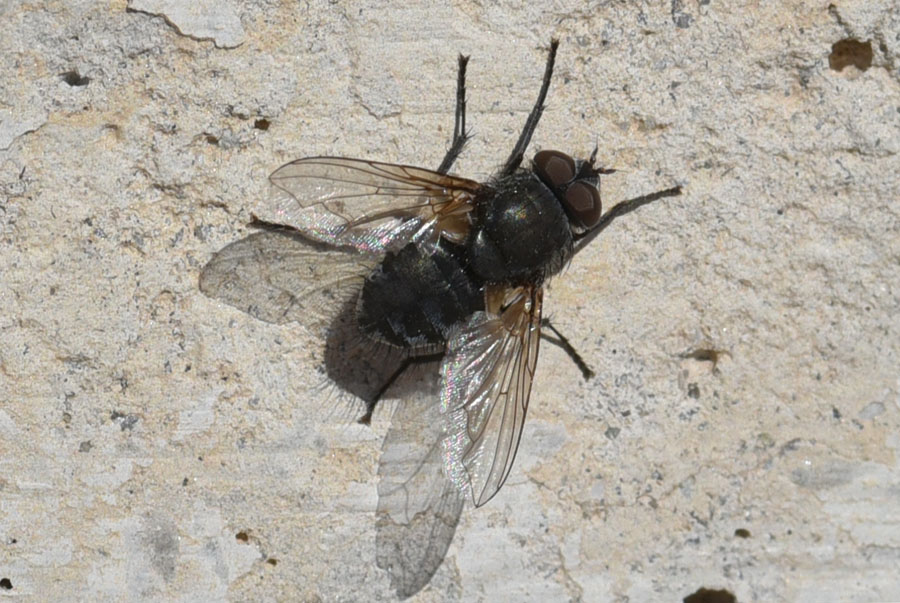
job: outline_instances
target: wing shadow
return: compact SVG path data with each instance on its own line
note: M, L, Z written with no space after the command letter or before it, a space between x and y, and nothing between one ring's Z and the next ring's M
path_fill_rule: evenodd
M277 324L296 322L324 340L323 369L341 399L365 403L367 408L407 359L409 353L370 340L357 328L356 311L358 289L373 266L373 259L353 250L339 249L311 241L290 228L265 227L217 252L200 273L200 289L205 295L233 306L261 320ZM411 365L386 393L394 400L390 427L383 444L379 465L378 502L376 512L376 565L389 572L392 588L404 600L425 587L442 563L453 538L465 501L461 492L444 474L440 445L445 422L439 411L438 361Z

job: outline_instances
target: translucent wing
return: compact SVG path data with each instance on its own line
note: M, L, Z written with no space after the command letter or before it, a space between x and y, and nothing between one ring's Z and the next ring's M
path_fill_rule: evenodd
M351 250L331 248L308 240L296 233L286 231L262 231L230 244L215 254L201 272L199 285L203 293L246 312L259 319L278 324L297 321L310 328L327 327L334 317L335 310L357 293L361 283L372 268L373 259Z
M441 366L442 381L441 410L449 420L448 432L443 441L444 464L450 477L461 489L470 488L474 505L481 506L493 497L508 477L516 454L527 409L540 341L542 290L538 287L521 287L501 292L500 301L493 305L489 292L487 311L475 313L449 336L447 350Z
M436 229L450 233L466 226L465 216L471 208L472 198L482 186L477 182L416 167L336 157L311 157L297 160L284 165L270 175L273 193L258 207L257 215L264 220L293 227L314 240L333 245L354 247L361 251L376 254L383 252L398 241L407 241L414 236L420 237Z
M427 585L440 566L451 542L464 504L464 493L444 474L441 450L444 423L435 400L435 392L413 392L402 399L393 412L390 429L385 439L380 460L376 528L376 562L379 567L389 572L392 586L401 600L411 596Z

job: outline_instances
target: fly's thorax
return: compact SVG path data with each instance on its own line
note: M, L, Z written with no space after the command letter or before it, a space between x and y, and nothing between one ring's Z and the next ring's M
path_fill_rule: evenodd
M474 273L486 281L516 284L531 282L539 283L559 271L573 255L573 238L569 220L559 201L551 190L530 170L520 170L511 175L492 182L476 201L476 211L467 244L469 264Z

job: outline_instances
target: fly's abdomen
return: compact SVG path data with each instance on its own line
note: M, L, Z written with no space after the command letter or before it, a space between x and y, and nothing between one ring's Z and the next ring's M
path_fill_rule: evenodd
M484 307L483 286L468 274L461 259L462 249L442 241L434 253L429 253L414 244L409 244L396 253L388 253L382 262L367 279L359 296L358 318L361 329L369 336L402 347L412 348L445 343L448 330L455 324Z

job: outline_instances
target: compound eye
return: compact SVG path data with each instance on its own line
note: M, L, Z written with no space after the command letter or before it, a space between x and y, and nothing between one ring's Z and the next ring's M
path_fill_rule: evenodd
M567 188L565 195L564 202L569 215L581 226L588 229L593 228L600 220L602 209L599 189L584 181L577 181Z
M535 172L543 182L552 188L557 189L566 184L575 178L576 172L575 161L569 156L559 151L543 150L536 154L533 161Z

